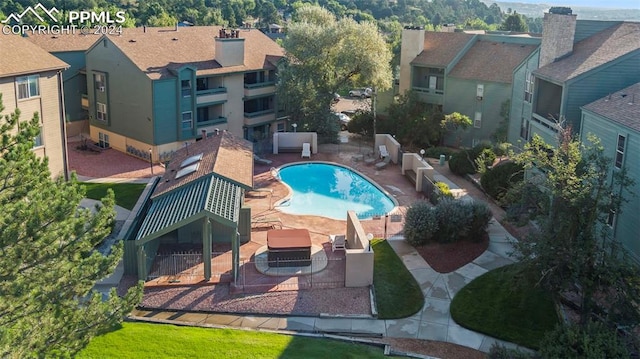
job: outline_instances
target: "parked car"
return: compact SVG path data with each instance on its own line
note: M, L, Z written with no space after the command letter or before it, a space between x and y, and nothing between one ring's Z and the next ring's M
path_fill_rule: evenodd
M348 126L348 124L351 120L351 118L343 113L334 112L333 114L337 117L340 125L340 128L342 131L347 130Z
M349 96L352 97L358 97L362 98L371 97L372 93L372 89L370 88L360 88L358 89L353 89L349 91Z

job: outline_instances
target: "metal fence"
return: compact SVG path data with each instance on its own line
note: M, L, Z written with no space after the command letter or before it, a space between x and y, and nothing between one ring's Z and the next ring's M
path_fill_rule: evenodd
M236 290L248 293L319 288L340 288L345 286L345 257L329 258L312 258L309 266L298 266L298 261L279 260L278 262L256 259L242 261L239 268L239 275L236 284Z
M151 280L161 277L174 277L175 281L180 277L184 277L190 280L200 279L204 277L203 255L201 251L188 250L190 251L176 251L156 254L150 273L146 279ZM221 276L224 274L229 274L232 266L230 260L230 256L225 256L225 253L212 253L212 276Z

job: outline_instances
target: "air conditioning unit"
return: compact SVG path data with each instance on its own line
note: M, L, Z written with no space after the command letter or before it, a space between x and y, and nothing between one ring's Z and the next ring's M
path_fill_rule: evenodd
M98 89L100 92L104 92L105 90L105 86L99 86Z
M482 101L483 100L483 96L476 96L476 98L478 101Z

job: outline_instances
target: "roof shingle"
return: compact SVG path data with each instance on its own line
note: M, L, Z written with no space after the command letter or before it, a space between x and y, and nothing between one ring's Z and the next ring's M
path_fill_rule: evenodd
M455 57L475 35L458 32L425 32L424 49L411 63L413 65L418 65L444 67L448 66L452 62Z
M253 151L252 143L237 137L226 131L222 131L218 135L214 135L193 143L176 151L160 182L152 194L152 199L206 176L213 175L223 178L247 189L253 188ZM181 169L181 164L185 159L202 153L202 157L196 170L176 179L177 172Z
M583 106L583 109L593 112L612 121L640 132L640 83L637 83L622 90Z
M38 46L18 35L0 35L0 48L2 53L0 56L0 77L6 77L68 68L70 66Z
M450 73L450 76L457 78L506 83L511 83L514 69L528 56L537 49L538 45L526 45L493 41L478 40L465 54L456 65ZM500 66L496 66L496 59L499 59Z
M640 49L640 23L634 22L622 22L576 43L572 53L565 58L545 66L535 71L536 75L558 81L559 82L564 82L579 76L591 70L614 60L626 54Z
M59 52L85 51L91 47L94 43L100 39L100 35L88 34L81 34L63 33L55 35L40 33L30 35L26 38L47 51L52 53Z
M280 46L257 29L239 30L239 37L245 39L244 58L244 65L223 67L216 61L215 46L215 37L219 34L220 26L193 26L193 27L165 28L148 28L123 29L122 35L108 37L133 63L151 79L156 79L174 76L171 72L187 65L195 67L199 76L264 69L275 69L275 62L285 54Z

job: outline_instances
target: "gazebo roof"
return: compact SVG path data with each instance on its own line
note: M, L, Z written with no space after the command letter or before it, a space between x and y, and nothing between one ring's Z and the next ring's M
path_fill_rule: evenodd
M182 186L160 197L153 199L151 205L135 238L139 246L194 221L207 217L232 228L237 225L243 192L243 188L230 181L213 174Z

